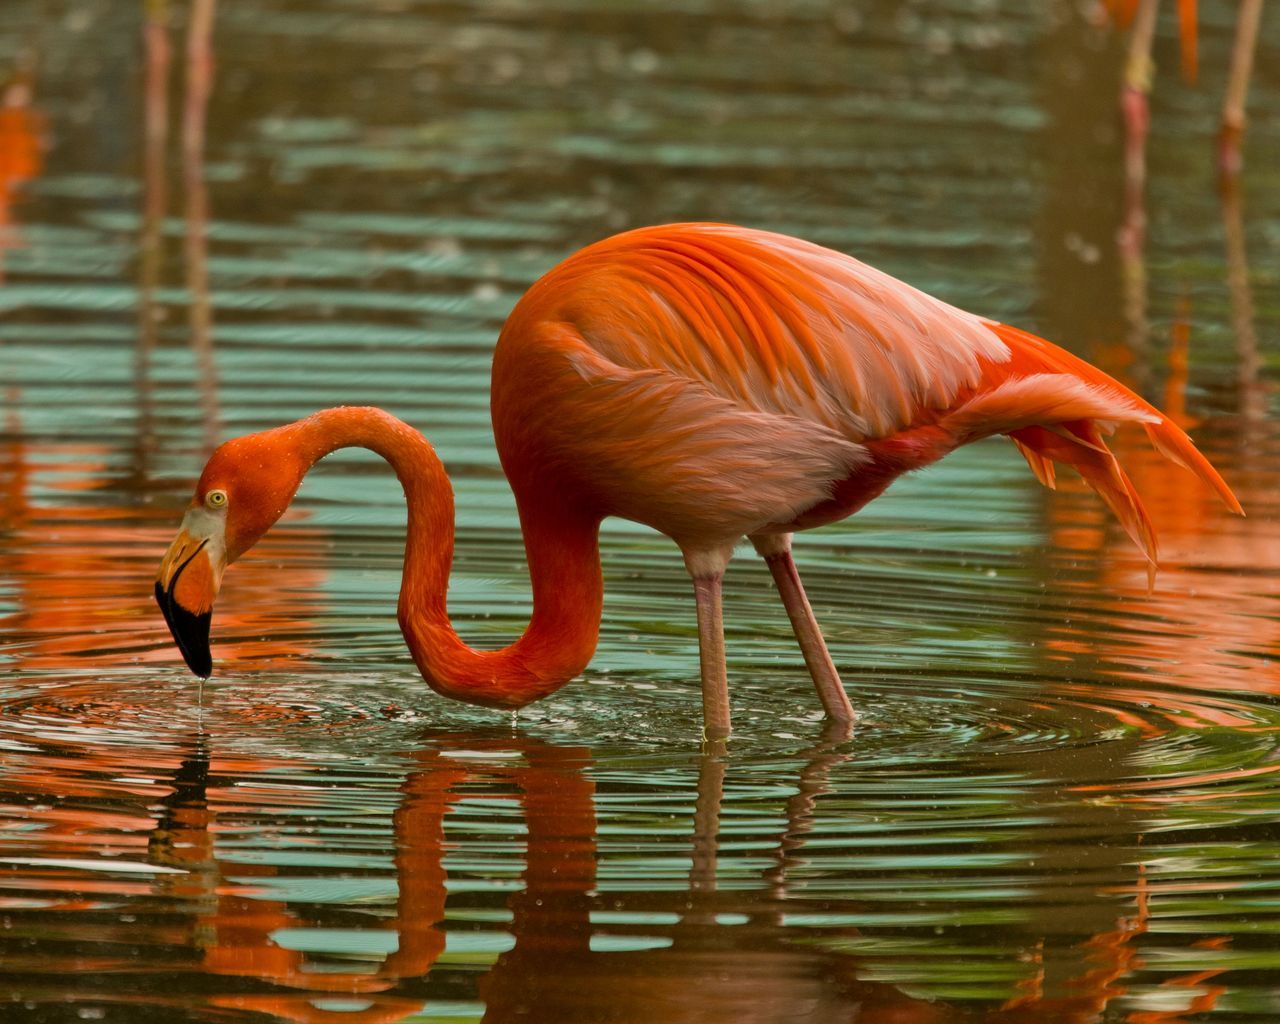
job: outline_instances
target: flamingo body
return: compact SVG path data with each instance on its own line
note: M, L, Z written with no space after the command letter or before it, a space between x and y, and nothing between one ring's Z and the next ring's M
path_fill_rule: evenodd
M1012 434L1031 458L1077 462L1100 447L1096 439L1054 441L1031 428L1096 420L1104 432L1119 421L1141 422L1233 503L1228 489L1172 422L1101 371L1032 335L967 314L848 256L787 236L723 225L689 224L640 229L589 246L545 275L517 305L499 339L493 368L492 411L498 452L518 497L550 488L572 492L578 505L651 525L688 550L736 543L742 536L790 532L845 518L877 495L902 472L923 467L962 444L995 433ZM1141 509L1118 478L1101 481L1153 559L1156 551Z
M492 397L495 436L504 466L518 495L533 474L569 488L603 514L635 519L669 535L685 548L728 544L761 531L782 532L832 498L837 484L876 475L874 446L918 427L921 410L946 407L960 390L979 383L982 359L1007 359L1007 348L982 322L845 256L785 236L716 225L676 225L630 232L586 248L541 278L512 312L495 351ZM899 461L922 464L944 453L942 436L914 445L899 444ZM858 487L846 486L843 515L855 510Z
M602 595L597 538L600 520L614 515L650 525L678 543L695 583L707 728L727 732L728 706L720 615L720 579L734 545L748 536L769 565L825 708L835 718L853 715L790 556L790 533L844 518L874 498L901 473L925 466L965 443L997 433L1011 436L1041 481L1052 487L1055 462L1073 466L1098 491L1154 563L1155 537L1138 496L1102 438L1121 422L1141 423L1158 450L1195 472L1239 512L1230 490L1176 424L1100 370L1039 338L952 307L845 255L787 236L725 225L683 224L639 229L601 241L568 258L535 283L509 316L494 353L491 402L496 444L520 511L534 592L534 615L522 638L501 651L474 651L457 638L444 607L453 540L452 494L440 460L420 434L379 410L342 408L225 444L209 459L181 534L161 567L156 593L188 662L199 672L207 660L207 616L223 570L279 517L309 466L335 448L363 444L387 457L405 488L411 514L399 619L422 675L443 694L483 704L518 706L549 693L582 670L595 649Z

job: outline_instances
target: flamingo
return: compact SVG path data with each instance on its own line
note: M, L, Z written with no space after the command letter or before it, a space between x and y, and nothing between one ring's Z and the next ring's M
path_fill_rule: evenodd
M996 434L1009 435L1042 483L1053 487L1055 462L1073 466L1105 501L1154 566L1157 540L1138 495L1103 439L1119 423L1140 423L1160 453L1196 473L1234 512L1242 511L1230 488L1174 422L1099 369L1032 334L957 309L851 257L793 237L730 225L694 223L639 228L588 246L544 274L519 301L500 332L492 368L491 411L499 458L515 494L535 603L521 638L501 650L473 650L460 639L448 617L446 594L454 544L454 503L447 473L428 440L405 423L377 408L337 407L279 427L227 441L212 453L156 579L155 596L188 667L201 678L211 675L210 616L224 569L251 548L284 512L310 466L338 448L373 449L393 466L408 500L408 535L397 619L426 683L445 697L513 710L552 693L585 669L597 644L603 589L597 533L604 517L617 516L646 524L676 541L692 580L697 612L704 725L707 736L728 736L730 721L720 583L735 545L746 536L767 563L827 716L852 721L853 710L803 589L791 552L793 533L843 519L876 497L899 475L930 464L963 444Z

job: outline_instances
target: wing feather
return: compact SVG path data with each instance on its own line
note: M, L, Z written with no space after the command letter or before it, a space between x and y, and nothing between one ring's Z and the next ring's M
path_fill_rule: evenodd
M635 370L659 369L697 383L711 393L754 411L807 419L855 442L885 437L951 405L983 378L984 366L1009 359L1009 349L981 318L956 309L846 255L783 235L723 225L685 224L635 230L590 246L561 264L534 286L513 315L514 322L526 317L573 324L591 349L615 365Z
M562 450L565 468L588 492L598 495L605 510L644 521L683 542L718 541L753 533L772 524L789 522L809 508L831 497L833 482L844 478L870 459L866 449L821 426L799 418L749 410L685 378L659 369L635 370L618 366L584 346L566 350L575 374L591 385L591 400L560 411L555 428L543 434ZM563 347L575 342L570 325L548 326Z

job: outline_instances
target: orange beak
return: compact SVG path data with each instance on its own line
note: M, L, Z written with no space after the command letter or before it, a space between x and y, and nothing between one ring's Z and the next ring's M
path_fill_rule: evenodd
M204 679L211 675L212 667L209 639L212 610L226 562L222 534L222 522L199 510L187 512L181 530L162 560L155 583L155 596L175 641L189 669Z

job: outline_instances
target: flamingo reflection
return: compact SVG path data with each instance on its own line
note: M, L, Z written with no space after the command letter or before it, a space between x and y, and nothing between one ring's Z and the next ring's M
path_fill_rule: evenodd
M522 889L510 898L512 948L500 955L479 986L491 1024L538 1019L565 1021L731 1020L744 1022L852 1020L857 1006L874 1005L892 1012L894 1020L928 1022L950 1019L949 1012L883 984L858 982L848 957L818 954L788 942L776 925L762 944L760 929L750 929L747 943L716 923L716 912L738 904L719 900L715 885L717 840L726 764L723 754L712 750L699 761L693 861L687 890L656 909L647 898L645 912L670 911L680 918L658 951L613 952L592 948L601 927L591 919L604 902L597 892L597 828L589 749L555 745L529 735L435 734L414 757L394 819L398 892L394 917L385 926L396 933L395 951L370 971L335 970L274 942L274 935L308 926L300 911L262 891L275 869L236 862L218 863L208 835L214 827L208 755L199 751L185 762L150 845L153 862L184 867L205 895L204 909L191 929L207 972L270 982L277 992L217 995L212 1004L310 1024L341 1020L365 1024L400 1020L424 1009L424 1001L403 994L433 969L445 947L445 820L452 806L467 793L508 791L518 799L527 835ZM796 863L829 770L850 755L837 749L844 736L831 733L803 755L798 791L787 804L787 821L767 875L776 897L785 894L787 870ZM360 998L334 1003L336 993Z
M1044 939L1029 942L1018 994L1002 1006L984 1009L922 998L873 977L849 945L871 949L892 937L839 924L803 928L784 922L784 911L858 909L815 903L791 882L811 855L805 848L833 770L854 755L852 746L830 731L797 756L796 779L755 884L718 888L722 806L731 760L713 749L699 759L689 874L682 885L656 893L601 883L599 865L619 847L600 845L592 752L530 736L481 732L429 733L412 755L392 813L395 901L387 910L346 897L334 904L310 887L321 878L257 854L309 850L330 857L323 817L333 805L324 767L286 754L220 753L215 738L194 734L184 754L164 745L150 753L122 744L81 749L31 736L36 752L13 756L2 775L4 819L23 827L0 835L0 904L9 913L32 899L40 906L41 938L28 949L21 931L0 941L0 971L22 973L21 990L43 999L38 979L60 977L49 998L176 1008L199 1015L248 1013L305 1024L387 1024L429 1011L434 994L460 991L443 958L447 930L449 820L465 801L487 821L505 819L499 809L516 808L525 827L524 867L518 891L508 898L510 947L461 992L464 998L478 987L487 1024L549 1019L568 1024L650 1024L654 1021L750 1024L1031 1024L1044 1021L1085 1024L1108 1014L1129 1024L1169 1024L1211 1007L1222 991L1212 970L1168 974L1153 999L1129 994L1150 920L1150 886L1141 867L1128 894L1133 906L1077 949L1048 951ZM366 936L359 947L392 952L356 961L311 953L301 937L335 923ZM321 825L310 846L265 844L263 831L277 827L283 812ZM110 908L125 894L142 920L121 926ZM157 876L123 873L115 865L145 867ZM77 869L87 857L96 857L103 871ZM134 951L125 959L112 950L123 940ZM1116 892L1098 892L1098 901L1113 906ZM203 982L174 984L177 977L195 974ZM1048 917L1030 927L1054 929Z
M167 925L162 946L185 948L196 971L233 984L200 999L205 1006L306 1023L391 1024L431 1009L425 985L445 951L447 822L460 801L516 803L527 830L521 889L509 898L511 944L478 982L488 1024L550 1019L567 1024L734 1021L744 1024L938 1024L986 1021L992 1024L1093 1021L1126 996L1126 979L1139 967L1138 942L1149 925L1146 877L1139 871L1132 910L1083 945L1084 970L1047 995L1045 979L1056 966L1038 944L1019 995L1002 1006L984 1011L915 997L894 985L861 978L862 963L838 948L860 934L848 927L824 928L817 942L782 924L782 908L795 909L788 878L802 863L817 806L833 769L853 755L843 736L830 731L801 754L795 794L788 800L763 879L767 896L745 902L740 891L718 892L716 879L727 760L723 752L709 751L697 763L697 797L690 872L683 890L662 894L601 890L592 752L522 734L484 732L430 734L412 757L393 816L396 895L393 912L371 930L389 932L391 953L371 965L318 959L284 938L324 924L324 907L281 896L279 869L218 848L257 815L279 812L282 790L264 780L297 777L306 767L287 758L219 756L201 739L166 776L171 788L146 839L146 859L159 869L178 869L156 880L150 896L191 910L181 935ZM1171 976L1162 1004L1205 1008L1217 997L1211 971ZM325 796L302 785L291 790L296 812L312 801L320 814ZM1134 1024L1179 1021L1179 1015L1135 1010L1120 1018ZM605 923L605 910L619 920L662 916L674 924ZM747 918L740 925L725 924L725 914ZM136 1001L164 1002L161 994Z
M44 119L34 105L35 77L33 60L29 58L22 61L6 82L0 82L0 283L4 280L3 254L5 249L14 248L21 244L16 221L12 213L23 185L39 176L43 162Z

